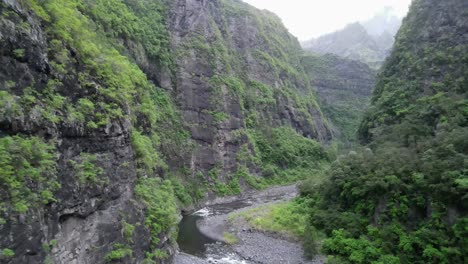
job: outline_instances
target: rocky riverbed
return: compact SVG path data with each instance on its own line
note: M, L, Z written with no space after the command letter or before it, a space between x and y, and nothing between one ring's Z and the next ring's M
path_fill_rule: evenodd
M205 216L196 221L196 227L201 234L217 242L207 246L205 253L195 256L180 252L175 259L175 264L239 263L246 264L250 263L265 264L310 264L325 263L322 257L312 260L308 260L303 257L303 250L299 243L277 235L258 231L253 229L244 221L240 219L232 221L228 220L231 216L253 208L264 205L292 199L297 195L297 189L295 185L272 188L261 192L250 194L235 201L231 201L227 203L213 204L207 207L202 210ZM226 236L227 233L233 236L234 242Z

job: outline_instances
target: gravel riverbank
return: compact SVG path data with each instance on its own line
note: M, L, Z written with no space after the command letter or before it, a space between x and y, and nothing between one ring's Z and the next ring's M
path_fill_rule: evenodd
M303 256L303 251L300 244L277 236L277 235L265 233L254 230L244 221L229 221L229 216L260 206L264 205L292 199L297 195L297 190L296 185L277 187L253 194L241 200L247 204L241 208L231 210L223 214L213 215L208 216L198 222L197 227L203 234L215 240L225 242L226 233L233 234L239 241L227 247L245 261L237 262L214 260L207 260L182 253L176 256L175 263L178 264L233 263L281 264L315 264L324 263L323 258L318 258L314 260L306 260Z

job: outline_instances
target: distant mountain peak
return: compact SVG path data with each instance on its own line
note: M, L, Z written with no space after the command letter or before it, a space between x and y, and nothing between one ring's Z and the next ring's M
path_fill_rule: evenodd
M398 30L401 24L401 18L398 17L393 7L387 6L369 20L351 23L347 25L342 29L302 43L304 49L321 54L331 53L343 57L361 61L367 64L373 68L379 68L389 53L394 41L394 37Z

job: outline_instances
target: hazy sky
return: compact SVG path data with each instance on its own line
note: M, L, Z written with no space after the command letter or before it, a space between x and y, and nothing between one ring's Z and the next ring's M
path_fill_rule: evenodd
M277 14L292 34L299 38L299 40L305 40L325 34L340 29L350 22L367 20L380 11L386 6L393 6L399 16L403 17L406 13L411 0L242 0L260 9L267 9Z

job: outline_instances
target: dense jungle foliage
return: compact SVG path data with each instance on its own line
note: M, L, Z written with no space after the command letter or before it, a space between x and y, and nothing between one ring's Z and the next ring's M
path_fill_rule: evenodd
M338 158L331 166L328 180L318 186L309 181L302 187L302 195L311 198L310 225L325 232L330 237L323 242L322 252L330 256L329 263L466 263L468 259L468 194L468 126L468 62L468 48L466 35L459 35L466 27L466 11L461 11L467 2L457 0L440 2L415 0L397 36L395 46L382 71L370 107L360 128L359 135L365 146ZM436 12L442 12L446 17L436 16Z

